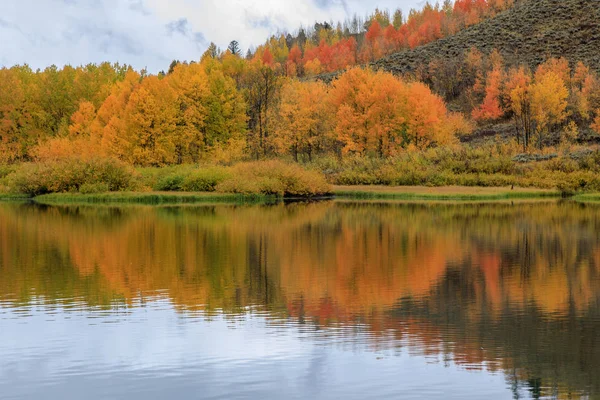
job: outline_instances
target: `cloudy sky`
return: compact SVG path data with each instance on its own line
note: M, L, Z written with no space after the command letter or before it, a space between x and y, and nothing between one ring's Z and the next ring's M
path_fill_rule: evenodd
M349 0L0 0L0 65L7 66L26 63L35 68L42 68L54 64L61 66L65 64L77 65L92 62L110 61L130 64L139 69L146 67L152 73L167 68L172 59L189 60L198 59L211 41L223 48L233 39L238 40L245 51L250 46L260 44L271 34L281 31L294 31L301 25L312 25L316 21L343 20L354 13L363 15L377 7L393 10L399 7L406 11L423 4L423 0L381 0L371 1Z

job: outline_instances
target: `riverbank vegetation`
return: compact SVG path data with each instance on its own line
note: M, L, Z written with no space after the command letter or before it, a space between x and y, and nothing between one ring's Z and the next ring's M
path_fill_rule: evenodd
M462 0L413 12L406 18L377 10L365 20L347 21L345 25L317 24L309 35L273 37L243 58L235 41L224 52L212 45L197 62L173 62L167 72L154 75L117 64L53 67L33 72L27 65L0 69L0 192L36 195L59 192L90 194L111 191L177 191L312 197L330 193L330 185L518 186L561 190L566 193L600 190L599 170L600 152L593 143L600 133L600 80L596 72L576 60L548 58L533 70L524 65L506 64L499 52L483 53L475 48L456 56L453 63L434 61L414 72L400 76L355 65L404 48L411 48L454 33L512 7L512 2ZM323 71L338 71L334 80L310 78ZM497 126L509 127L495 135ZM350 40L358 41L356 46L345 46Z
M204 168L188 165L166 168L143 168L137 170L123 162L109 158L95 158L87 159L74 158L38 163L21 164L1 180L8 193L17 193L34 196L56 193L65 193L86 195L110 192L212 192L247 196L258 195L282 197L311 197L329 194L331 189L324 176L316 171L306 170L295 164L278 161L266 161L241 163L231 167L215 166Z

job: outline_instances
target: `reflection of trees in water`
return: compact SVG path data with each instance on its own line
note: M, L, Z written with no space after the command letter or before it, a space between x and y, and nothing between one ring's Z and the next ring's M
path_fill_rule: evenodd
M469 280L468 273L473 270L469 265L456 269L451 269L425 299L403 299L390 311L386 329L393 329L397 325L403 326L405 320L416 321L425 321L438 329L437 333L424 338L424 347L431 346L452 356L454 360L467 366L485 363L493 370L498 368L505 371L507 377L530 388L533 394L542 390L545 396L552 395L552 389L564 394L570 390L575 398L582 393L600 394L600 293L586 310L579 311L572 302L567 312L560 315L550 315L531 302L523 305L505 302L498 313L490 313L489 307L482 302L478 302L476 286L479 280ZM445 339L446 348L436 347L441 335L449 335ZM474 305L479 308L476 313L472 312Z
M50 303L85 300L89 305L114 306L116 301L123 306L151 293L166 293L178 309L232 314L248 312L248 307L260 307L274 317L290 315L305 323L366 324L373 343L393 332L397 339L408 337L420 350L450 357L467 367L501 369L521 383L529 379L532 393L555 382L568 382L568 386L600 393L595 380L599 356L597 339L600 272L600 208L565 203L483 204L403 204L311 203L273 206L129 207L53 207L0 205L0 296L26 304L35 296L42 296Z

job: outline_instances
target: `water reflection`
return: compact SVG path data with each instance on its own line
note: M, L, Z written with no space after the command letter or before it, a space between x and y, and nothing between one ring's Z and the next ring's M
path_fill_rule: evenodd
M112 387L132 395L152 383L167 391L170 386L211 389L205 397L354 397L399 395L424 398L473 395L474 399L496 393L498 397L600 396L600 208L572 203L534 202L495 204L370 204L324 202L268 206L132 207L48 207L29 204L0 204L0 360L0 386L17 398L34 393L19 393L18 378L38 373L37 385L28 385L30 391L61 379L63 384L78 376L101 376L121 383ZM141 399L156 396L162 391L156 386ZM97 348L85 344L90 340L102 344ZM399 374L410 378L399 386Z

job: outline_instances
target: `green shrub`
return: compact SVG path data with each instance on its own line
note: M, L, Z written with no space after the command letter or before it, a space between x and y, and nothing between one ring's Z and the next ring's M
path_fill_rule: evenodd
M131 167L117 160L108 158L99 158L87 160L73 159L47 162L34 164L30 163L22 164L5 178L12 192L33 195L38 195L47 193L70 192L78 192L82 186L103 184L108 191L134 190L137 186L137 174Z
M186 177L196 168L191 165L176 165L178 166L158 167L153 167L137 168L141 178L140 181L142 186L155 191L173 191L182 190L181 186Z
M93 194L109 192L109 187L107 183L102 182L99 182L95 183L84 183L79 189L79 193L84 194Z
M157 191L183 191L183 184L186 176L178 173L174 173L163 177L158 180L158 182L154 185L153 189Z
M219 167L211 167L209 168L196 170L187 176L182 183L182 188L184 191L197 192L214 192L218 184L219 184L231 176L231 174L227 168Z

